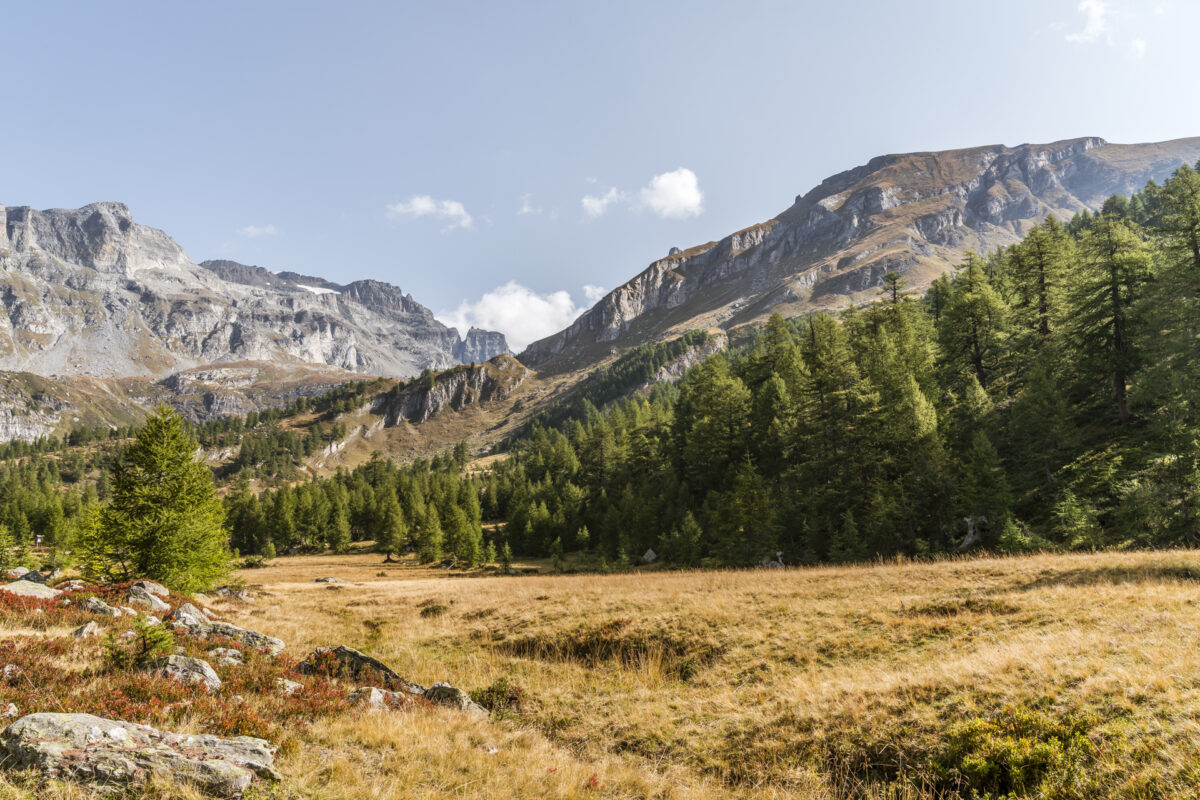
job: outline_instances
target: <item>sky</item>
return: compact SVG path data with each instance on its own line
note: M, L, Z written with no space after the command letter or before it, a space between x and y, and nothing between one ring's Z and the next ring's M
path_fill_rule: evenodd
M773 217L826 177L887 153L1100 136L1118 143L1200 136L1200 106L1191 85L1200 68L1200 4L1192 0L915 0L774 1L428 2L46 2L4 2L0 34L6 65L0 117L0 203L51 209L113 199L129 205L137 221L168 231L195 261L223 258L345 282L369 277L399 285L449 324L502 330L515 348L560 329L598 298L677 246L687 248Z

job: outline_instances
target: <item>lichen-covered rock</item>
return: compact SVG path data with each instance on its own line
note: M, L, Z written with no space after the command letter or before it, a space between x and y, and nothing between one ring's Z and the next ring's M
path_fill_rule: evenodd
M157 582L149 580L137 580L131 586L131 588L137 588L145 591L159 598L167 598L169 595L169 590L164 586Z
M329 576L313 578L311 582L320 583L341 583L345 581L341 578Z
M22 578L22 579L0 586L1 591L20 596L43 599L50 599L58 596L62 592L51 587Z
M217 666L227 667L232 666L240 666L244 664L242 652L233 648L225 648L219 647L208 651L208 656L216 660Z
M85 714L42 713L23 716L0 734L0 743L14 763L37 770L48 777L72 780L103 790L138 785L156 773L194 785L207 793L226 798L241 798L255 778L277 782L281 777L274 767L275 748L264 740L248 737L225 739L207 735L189 735L161 731L147 726L111 720Z
M246 589L228 586L223 586L215 589L214 592L218 597L225 599L235 600L243 602L252 602L252 598L249 595Z
M289 696L293 695L302 689L303 685L297 682L286 679L281 677L277 677L274 683L275 687L283 694Z
M256 631L245 629L226 622L209 622L207 629L207 636L218 636L230 639L243 645L275 656L284 651L285 643L281 640Z
M204 660L178 655L169 655L148 661L141 669L145 671L163 676L187 685L201 686L210 691L219 690L222 684L221 680L210 664Z
M303 674L320 674L328 677L348 679L360 684L366 684L411 694L424 694L425 688L405 680L384 663L352 648L341 646L332 648L324 647L318 648L297 665L297 670Z
M135 583L127 590L126 600L130 605L143 608L156 614L170 611L170 606L148 589Z
M90 597L80 602L79 608L84 611L89 613L116 618L123 616L123 611L110 605L103 600L97 597Z
M479 716L487 716L488 712L472 700L466 692L445 683L436 683L424 692L424 697L434 704L458 709Z
M190 603L184 603L164 618L174 629L182 629L186 631L195 628L207 626L208 620L198 608Z
M72 631L72 636L79 639L92 638L100 635L103 630L101 626L94 621L90 621Z
M429 703L419 695L403 692L388 691L373 687L362 687L348 694L348 701L353 705L361 705L373 710L407 710L420 705L428 707Z

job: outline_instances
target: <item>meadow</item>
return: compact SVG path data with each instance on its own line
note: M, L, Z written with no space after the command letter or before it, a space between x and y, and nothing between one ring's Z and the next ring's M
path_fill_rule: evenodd
M254 601L212 600L212 609L233 623L281 637L296 660L320 645L344 644L363 650L423 686L442 680L474 693L493 715L481 720L447 709L370 712L341 707L338 691L311 691L305 712L252 693L280 667L256 661L219 671L265 731L244 730L222 718L240 707L164 711L179 729L247 732L281 740L282 785L258 790L261 797L324 799L566 797L661 798L1168 798L1200 796L1200 551L1034 556L779 570L487 576L382 562L376 554L278 558L268 567L241 572ZM47 647L70 628L11 613L0 618L0 646ZM105 683L99 645L76 645L54 657L75 674L69 691L80 696ZM0 783L0 797L65 799L88 796L73 785L44 786L34 777L11 772ZM137 796L192 798L187 787L153 786ZM342 583L313 583L321 576L341 577Z

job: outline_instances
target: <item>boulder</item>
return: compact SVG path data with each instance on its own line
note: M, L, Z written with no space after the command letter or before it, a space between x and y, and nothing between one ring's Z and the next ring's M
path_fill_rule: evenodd
M87 588L87 584L82 580L76 579L72 579L59 584L54 588L56 588L62 591L72 591L81 590Z
M1 586L0 590L19 596L43 599L50 599L58 596L61 592L44 584L30 581L24 578Z
M187 685L201 686L210 691L220 690L222 684L221 680L210 664L204 660L178 655L169 655L148 661L141 669L144 671L163 676Z
M445 683L436 683L424 692L424 697L434 704L459 709L478 716L488 716L487 710L477 704L462 690Z
M170 611L170 606L156 595L143 587L136 584L127 589L126 600L132 606L139 607L156 614Z
M71 632L72 636L79 639L97 637L104 630L96 621L90 621Z
M167 598L169 595L169 590L161 584L150 580L138 580L131 585L131 589L136 588L143 590L154 596L161 598Z
M198 608L189 603L184 603L173 612L163 618L170 623L174 629L182 629L186 631L195 628L207 626L208 620Z
M47 583L47 579L45 575L38 571L28 571L22 575L20 579L22 580L44 585Z
M14 664L9 664L4 666L4 667L0 672L4 680L11 683L25 674L23 669L19 666Z
M30 572L28 568L23 566L19 566L12 569L5 571L4 575L10 580L18 580Z
M208 655L212 658L216 659L217 665L225 667L234 666L243 666L243 654L239 650L232 648L214 648L208 651Z
M328 677L349 679L361 684L367 684L412 694L424 694L425 688L405 680L385 664L352 648L341 646L332 648L324 647L318 648L297 665L297 670L303 674L320 674Z
M241 737L226 739L208 735L188 735L161 731L147 726L106 719L85 714L41 713L24 716L0 734L0 742L10 759L18 765L39 770L44 776L78 781L102 791L140 784L153 775L163 775L223 798L241 798L255 779L277 781L281 778L274 766L275 748L261 738Z
M124 616L121 610L110 605L98 597L90 597L80 602L79 606L81 610L94 614L112 617L114 618Z
M243 602L253 602L246 589L228 586L222 586L214 590L214 594L221 598L235 600Z
M280 654L285 648L285 644L282 640L254 631L242 628L226 622L213 622L206 625L206 635L228 638L250 648L265 652L273 656Z
M297 682L286 679L281 677L277 677L274 682L275 687L283 694L289 696L293 695L302 689L303 685Z
M341 583L345 582L343 579L335 577L319 577L313 579L312 582L321 583Z
M428 705L419 696L405 692L397 692L384 690L374 687L362 687L348 694L348 701L353 705L362 705L371 710L407 710L419 704Z
M0 718L15 718L19 716L19 710L15 704L9 703L0 714Z

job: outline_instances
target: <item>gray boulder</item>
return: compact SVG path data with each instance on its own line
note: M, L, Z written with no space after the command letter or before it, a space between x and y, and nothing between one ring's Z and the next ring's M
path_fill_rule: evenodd
M153 613L158 614L170 611L170 606L146 588L135 584L130 587L126 595L126 600L130 605L143 608Z
M246 589L227 586L222 586L214 590L214 594L224 599L236 600L243 602L252 602L252 598L249 595Z
M24 716L0 734L0 743L13 763L39 770L44 776L77 781L103 791L140 784L157 773L193 785L210 794L225 798L241 798L255 779L278 781L281 777L274 767L275 748L264 740L248 737L224 739L213 736L170 733L141 725L106 719L85 714L43 713Z
M320 577L312 579L312 582L321 583L341 583L346 582L342 579L337 577L330 577Z
M161 584L150 580L137 580L130 587L141 589L157 597L164 598L169 597L169 590Z
M371 710L404 709L410 708L417 703L422 703L418 695L405 692L397 692L384 690L374 687L362 687L348 694L348 701L353 705L362 705Z
M104 629L94 621L90 621L71 632L72 636L79 639L90 638L98 636Z
M114 607L97 597L90 597L80 602L79 606L81 610L91 613L104 616L114 617L114 618L123 616L123 612L119 609Z
M82 580L76 579L72 579L59 584L54 588L56 588L62 591L73 591L87 588L87 584Z
M7 571L3 574L10 580L19 580L30 572L28 568L23 566L19 566Z
M277 655L285 650L285 644L282 640L254 631L242 628L226 622L218 622L208 623L206 634L210 636L218 636L230 639L250 648L265 652L273 656Z
M281 677L277 677L274 683L275 687L284 695L290 696L303 689L303 685L297 682L286 679Z
M321 674L329 677L349 679L361 684L367 684L412 694L423 694L425 689L404 679L384 663L352 648L341 646L332 648L324 647L318 648L297 665L297 670L303 674Z
M440 705L458 709L477 716L488 716L487 710L472 701L468 694L462 690L445 683L436 683L424 692L424 696L435 705Z
M208 625L208 620L198 608L190 603L184 603L173 612L164 618L174 629L188 631L195 628L202 628Z
M209 663L205 661L180 655L169 655L148 661L141 669L144 671L163 676L187 685L201 686L210 691L220 690L222 681Z
M208 651L208 655L216 660L217 665L222 667L239 666L244 665L242 652L233 648L223 648L219 647Z
M22 579L0 586L0 591L4 591L15 595L43 599L51 599L58 596L62 592L51 587L22 578Z

